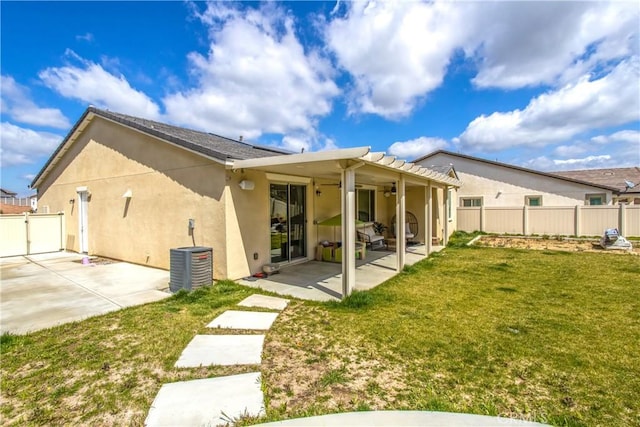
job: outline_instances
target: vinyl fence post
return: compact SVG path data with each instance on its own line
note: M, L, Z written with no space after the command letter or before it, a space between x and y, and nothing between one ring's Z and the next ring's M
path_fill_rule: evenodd
M26 239L26 249L27 255L30 255L30 229L29 218L29 214L30 213L26 212L24 213L25 219L25 223L26 235L25 233Z
M528 206L524 204L523 209L523 235L525 235L525 236L529 234L529 213Z
M625 236L626 230L626 204L621 203L620 205L619 203L619 224L618 228L621 236Z

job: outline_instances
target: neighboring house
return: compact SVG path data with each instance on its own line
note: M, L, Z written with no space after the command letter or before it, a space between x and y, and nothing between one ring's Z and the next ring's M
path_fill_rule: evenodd
M400 234L405 231L405 211L413 207L422 226L420 232L429 252L431 241L425 235L446 239L453 230L445 220L444 231L434 229L432 217L444 216L448 189L461 185L453 176L424 168L363 147L328 151L291 154L272 147L262 147L210 134L89 107L68 134L32 182L31 187L38 189L38 206L43 212L65 212L67 249L168 269L170 248L196 245L213 247L214 278L238 279L258 272L267 263L291 264L313 259L319 241L331 238L333 230L316 223L340 213L352 221L344 221L339 235L343 245L342 277L345 294L353 289L355 273L355 215L368 215L368 220L389 223L397 211ZM397 239L398 270L404 265L405 240Z
M17 193L1 188L0 189L0 198L4 199L7 198L15 198L17 195Z
M17 193L4 189L0 188L0 214L20 214L26 212L31 212L33 209L30 203L29 198L21 198L17 196Z
M495 161L488 160L443 150L438 150L413 162L428 168L444 165L453 166L462 184L457 192L457 207L480 207L556 206L597 205L610 205L616 200L620 192L618 187L610 183L588 182L583 179L542 172Z
M567 171L553 172L553 174L590 183L613 187L617 189L613 196L614 203L623 203L640 205L640 167L631 167L627 168L618 168L598 169Z

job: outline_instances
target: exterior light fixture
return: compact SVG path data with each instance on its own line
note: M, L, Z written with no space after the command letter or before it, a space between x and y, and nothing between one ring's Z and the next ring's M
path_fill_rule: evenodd
M239 184L240 188L244 190L252 190L255 188L255 184L253 181L247 180L241 180Z

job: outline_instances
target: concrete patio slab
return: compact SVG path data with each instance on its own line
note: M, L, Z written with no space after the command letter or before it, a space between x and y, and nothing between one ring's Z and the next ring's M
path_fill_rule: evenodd
M149 427L170 426L214 426L227 423L244 415L257 416L264 415L264 407L260 373L256 372L231 376L172 383L163 385L153 402L144 424Z
M352 412L293 419L257 425L266 427L283 426L298 426L302 427L309 426L343 426L362 427L369 426L373 427L392 426L434 426L479 427L512 426L523 427L541 427L549 425L507 418L458 413L422 411L371 411L369 412Z
M289 300L281 298L276 297L257 294L253 294L237 304L240 306L249 307L255 307L278 310L283 310L289 304Z
M196 335L183 351L177 362L175 363L175 367L185 368L216 365L236 365L261 364L261 354L265 336L263 335Z
M340 300L342 296L342 282L341 265L337 263L314 261L309 261L299 264L283 267L279 273L262 279L253 278L240 280L239 283L246 286L263 289L277 294L291 296L302 299L320 301ZM356 281L355 290L366 290L374 288L397 274L396 268L397 258L395 252L383 251L368 251L366 260L357 260L356 265ZM424 245L416 245L408 248L405 257L405 265L412 265L424 259L425 249ZM435 251L442 249L442 247L433 247Z
M258 330L268 330L275 320L279 313L241 311L231 310L227 310L207 325L208 328L222 328L235 329Z
M85 255L75 253L58 252L28 256L0 258L0 278L2 282L0 289L0 329L4 332L10 332L20 334L83 319L127 307L155 301L169 297L169 293L161 290L168 288L169 272L162 270L120 262L107 265L84 265L79 262Z

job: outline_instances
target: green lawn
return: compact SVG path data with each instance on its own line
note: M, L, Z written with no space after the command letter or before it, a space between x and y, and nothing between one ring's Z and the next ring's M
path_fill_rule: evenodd
M371 291L355 294L343 303L294 302L280 315L266 339L262 369L268 420L340 411L379 409L439 410L515 417L561 425L640 426L640 256L603 253L574 253L462 247L452 247L410 268L402 274ZM236 367L177 370L172 367L184 347L211 319L255 291L225 281L217 286L155 303L24 336L2 336L2 424L112 424L141 425L156 393L163 382L247 372L257 367Z

